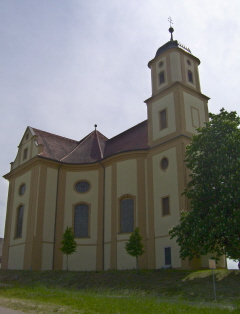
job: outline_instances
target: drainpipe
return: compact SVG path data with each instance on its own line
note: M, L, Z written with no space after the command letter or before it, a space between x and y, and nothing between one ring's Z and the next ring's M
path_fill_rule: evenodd
M54 232L53 247L53 251L52 266L52 270L54 270L55 256L56 237L56 228L57 212L58 201L59 185L59 178L60 170L62 166L62 164L58 167L57 182L56 198L55 209L55 213L54 228Z
M105 251L104 248L105 232L105 168L100 161L99 163L102 167L104 172L103 181L103 213L102 220L103 218L102 223L102 230L103 234L102 239L102 269L104 272L104 260L105 262L104 255Z

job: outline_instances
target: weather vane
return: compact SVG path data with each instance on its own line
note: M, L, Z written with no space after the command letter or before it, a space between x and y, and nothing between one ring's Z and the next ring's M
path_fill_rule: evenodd
M170 22L170 26L169 31L171 34L171 36L170 40L173 41L173 34L172 34L174 31L173 27L172 26L173 23L171 17L169 17L168 20Z

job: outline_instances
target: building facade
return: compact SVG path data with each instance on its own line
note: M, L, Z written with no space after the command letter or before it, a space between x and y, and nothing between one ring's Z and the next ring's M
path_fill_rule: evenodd
M0 267L1 269L2 256L2 252L3 242L3 238L0 238Z
M145 102L147 106L147 120L110 139L95 130L79 141L72 140L30 127L27 128L21 140L15 161L11 163L11 171L4 176L9 182L9 189L3 253L2 268L7 269L58 270L66 269L66 259L60 250L62 236L67 226L73 227L78 251L69 257L69 270L85 270L131 269L135 267L135 259L126 253L125 244L135 227L139 227L145 247L145 252L139 260L140 268L153 269L168 267L187 269L208 267L208 256L192 261L179 259L179 248L175 241L170 239L168 232L170 228L178 223L181 210L190 208L187 199L182 194L187 183L189 174L184 162L185 150L197 128L203 126L208 117L207 97L201 93L198 69L200 62L188 49L172 39L157 50L156 56L147 64L151 70L152 94ZM219 267L226 267L224 258L219 263Z

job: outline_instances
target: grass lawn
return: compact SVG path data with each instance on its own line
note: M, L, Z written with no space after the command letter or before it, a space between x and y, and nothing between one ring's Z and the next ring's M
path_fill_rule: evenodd
M215 270L217 297L216 302L213 295L212 272L208 270L200 271L167 270L151 271L142 271L139 275L132 271L83 272L67 272L47 271L43 272L27 271L10 271L0 270L0 305L20 310L27 313L102 313L106 314L115 313L137 314L146 313L213 313L240 313L240 270Z

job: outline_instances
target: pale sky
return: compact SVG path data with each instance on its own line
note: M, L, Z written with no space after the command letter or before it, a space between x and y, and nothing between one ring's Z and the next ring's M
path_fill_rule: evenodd
M0 175L8 173L10 168L9 164L15 159L18 145L27 126L31 126L39 129L76 140L80 140L93 130L95 122L100 132L110 138L147 118L145 100L151 96L151 88L150 71L146 64L155 56L156 50L170 39L168 17L173 19L174 38L191 49L192 54L199 58L201 62L199 68L202 93L211 98L209 102L209 111L216 113L223 107L229 111L234 110L238 112L239 98L238 94L240 66L239 58L240 44L240 21L239 16L240 0L167 0L34 0L0 0L0 7L0 118L1 132L0 143L2 150L0 157ZM0 181L0 237L4 236L4 228L7 198L8 183L3 177Z

